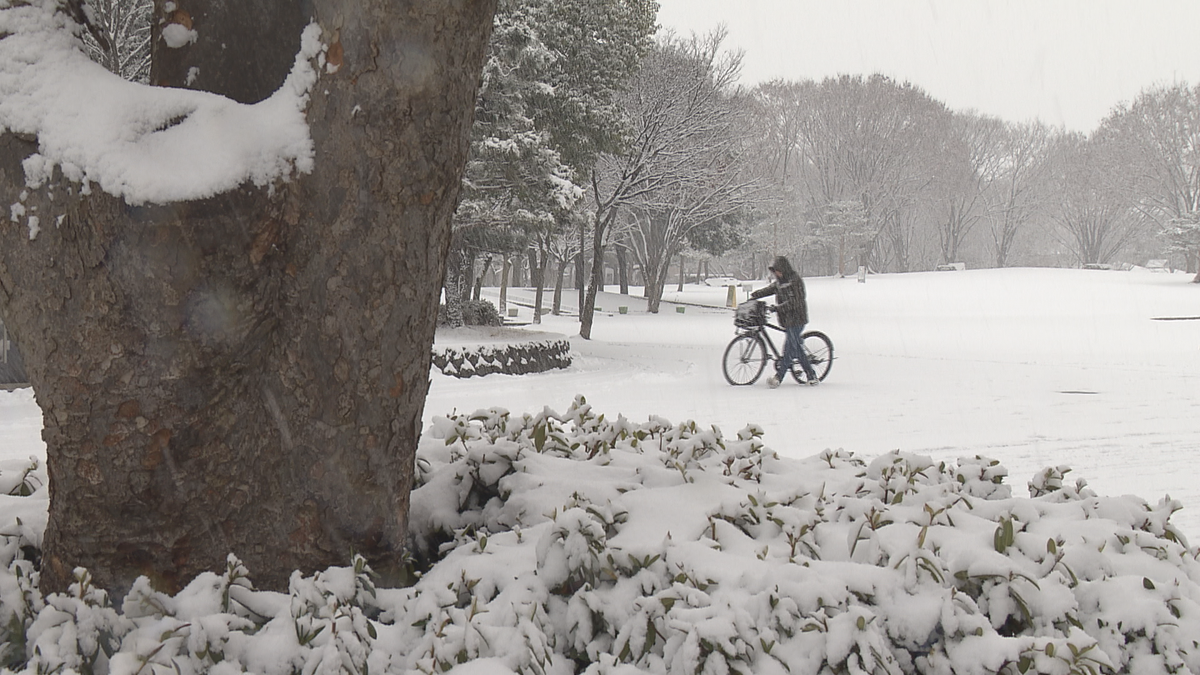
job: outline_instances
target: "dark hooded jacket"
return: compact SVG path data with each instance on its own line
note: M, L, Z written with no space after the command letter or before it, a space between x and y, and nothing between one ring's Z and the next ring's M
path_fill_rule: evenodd
M778 256L770 269L780 271L782 278L774 280L770 286L755 291L751 294L751 298L761 298L770 295L775 295L780 324L784 327L802 326L808 323L808 316L805 284L785 256Z

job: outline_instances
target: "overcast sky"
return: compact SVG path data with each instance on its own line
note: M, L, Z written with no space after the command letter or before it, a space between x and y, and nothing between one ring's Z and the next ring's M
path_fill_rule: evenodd
M751 84L772 79L821 79L843 73L864 74L879 72L917 85L955 110L972 109L1013 121L1036 119L1086 133L1094 129L1116 103L1130 101L1145 87L1176 82L1200 83L1200 0L660 0L659 24L680 33L707 32L723 22L729 29L728 45L745 51L743 83Z

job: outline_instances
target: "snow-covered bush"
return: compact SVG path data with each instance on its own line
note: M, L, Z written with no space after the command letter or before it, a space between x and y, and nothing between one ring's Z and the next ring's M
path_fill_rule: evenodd
M549 409L519 416L498 408L436 419L421 444L410 518L417 575L411 588L377 589L362 558L311 577L293 576L289 594L255 591L235 556L223 572L203 575L173 598L140 581L116 609L81 569L70 593L41 598L28 554L41 532L20 529L5 501L0 582L0 651L9 667L27 672L192 673L515 673L542 675L862 673L1038 673L1200 673L1200 556L1168 522L1179 503L1096 496L1082 481L1065 484L1066 467L1049 468L1031 481L1032 498L1013 497L998 461L976 456L949 463L897 451L869 461L832 449L802 462L781 458L763 445L762 430L752 425L727 438L719 429L655 418L640 423L598 414L580 397L562 415ZM13 502L46 500L40 466L18 480L0 466L0 487L27 486Z
M463 325L472 326L503 326L503 320L495 305L488 300L467 300L462 303ZM442 304L439 308L438 317L438 325L443 326L448 325L446 305Z
M572 362L569 340L559 339L519 343L435 349L432 358L433 366L446 375L462 378L499 374L519 375L569 367Z

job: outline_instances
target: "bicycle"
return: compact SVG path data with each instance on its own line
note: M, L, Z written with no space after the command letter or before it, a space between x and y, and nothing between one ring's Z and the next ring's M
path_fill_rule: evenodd
M742 386L753 384L761 375L768 361L776 361L782 356L772 340L767 328L782 332L786 329L766 321L767 304L761 300L739 304L735 312L735 325L739 333L726 348L723 359L724 376L731 385ZM824 381L830 371L834 355L832 341L823 333L816 330L803 333L801 346L806 352L818 380ZM793 362L791 369L792 378L805 385L809 379L798 362Z

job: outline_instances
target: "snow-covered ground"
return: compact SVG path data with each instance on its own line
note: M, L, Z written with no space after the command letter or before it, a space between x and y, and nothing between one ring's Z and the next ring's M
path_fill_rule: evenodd
M1005 270L873 277L866 284L828 278L809 280L813 325L833 335L838 359L822 387L730 387L720 375L719 358L732 331L723 289L688 288L659 316L646 315L641 301L606 294L592 341L574 340L578 361L564 372L461 380L434 374L410 520L418 553L437 555L412 588L374 590L360 564L292 578L288 594L250 590L234 557L224 573L204 573L173 599L139 582L116 611L94 594L42 597L31 590L32 568L20 546L40 542L47 494L40 469L28 483L32 498L0 494L5 537L0 538L0 627L0 652L25 644L21 673L55 672L98 660L96 672L252 672L276 675L297 672L453 673L626 675L710 672L1010 672L1199 672L1200 564L1167 521L1177 503L1158 498L1168 492L1186 506L1173 523L1197 540L1197 490L1192 483L1200 334L1200 290L1183 275L1049 270ZM26 475L19 457L43 454L38 411L28 390L0 394L0 492L14 492ZM477 329L439 336L439 345L545 338L545 334ZM534 415L441 415L497 405ZM540 330L574 333L575 323L549 317ZM1145 497L1100 497L1073 481L1085 476L1097 492ZM1041 473L1035 498L1021 498L1035 472ZM1072 465L1075 475L1037 471L1046 466ZM114 652L110 659L97 653L102 638Z
M767 389L764 379L752 387L731 387L721 375L720 357L734 330L730 313L724 306L726 289L689 285L682 294L668 289L666 299L689 303L682 315L669 303L658 316L645 314L643 299L602 294L591 342L573 338L575 364L568 370L520 377L498 375L462 380L434 374L425 417L498 405L517 412L563 409L580 393L599 410L641 421L653 413L678 423L688 418L731 434L752 421L765 427L765 443L784 456L805 457L838 447L868 458L896 449L949 460L981 454L1002 460L1018 492L1035 472L1046 466L1069 465L1100 494L1136 494L1153 503L1167 493L1186 506L1173 520L1194 541L1200 539L1200 401L1200 320L1154 320L1159 318L1200 316L1200 290L1185 274L1032 269L877 275L862 284L853 279L807 279L812 327L828 333L834 342L836 359L827 382L815 389L787 383L778 390ZM38 413L29 391L0 392L0 459L43 455ZM578 330L575 317L547 317L539 330L574 335ZM513 289L509 298L532 301L532 291ZM461 344L467 337L441 336L438 342ZM519 306L519 320L530 320L530 308Z
M567 370L525 377L493 376L464 380L434 375L425 417L497 405L519 412L565 408L575 394L583 394L598 410L640 421L655 413L677 423L689 418L732 434L750 421L764 426L766 444L784 456L805 457L838 447L868 458L896 449L949 460L981 454L1002 460L1019 495L1036 470L1066 464L1100 494L1136 494L1153 503L1168 493L1186 507L1172 519L1194 542L1200 538L1200 397L1200 320L1155 320L1200 316L1200 289L1184 274L1043 269L1011 269L870 276L865 284L853 278L808 278L811 329L825 331L834 342L836 359L826 383L814 389L788 382L776 391L767 388L764 377L753 387L731 387L721 375L720 357L734 330L724 288L688 286L679 294L670 286L664 299L689 303L682 315L666 302L660 315L647 315L641 298L602 294L591 341L573 338L574 366ZM579 331L575 317L546 317L540 329L574 336ZM532 305L532 291L510 288L509 298ZM529 321L532 310L520 305L519 320ZM564 292L564 301L574 305L575 292Z

